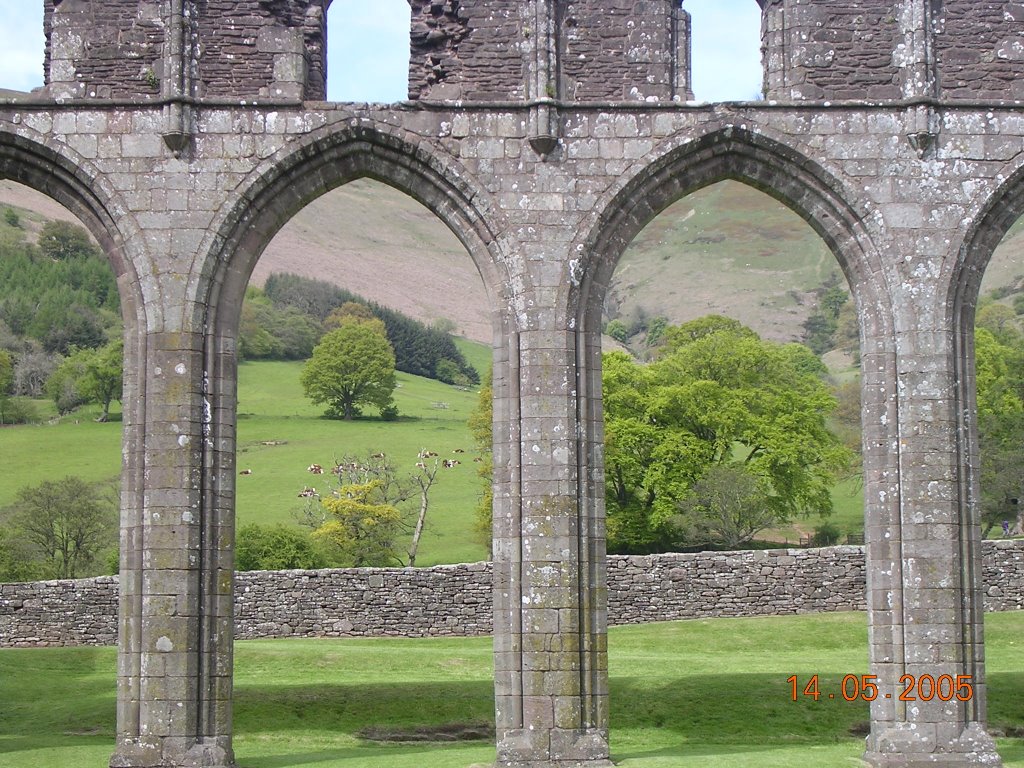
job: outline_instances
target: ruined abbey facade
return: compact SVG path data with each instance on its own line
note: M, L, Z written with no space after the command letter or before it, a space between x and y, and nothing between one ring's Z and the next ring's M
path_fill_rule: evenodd
M325 103L326 0L45 0L46 87L26 97L0 101L0 175L48 194L81 217L117 271L124 310L126 357L117 742L110 765L124 767L233 766L231 731L236 342L241 302L250 272L270 238L297 210L324 192L362 176L382 181L424 203L458 236L483 276L493 317L495 390L495 683L498 767L556 768L609 766L599 310L611 275L629 240L666 206L703 185L734 178L772 195L802 215L829 245L849 281L861 324L870 670L880 681L864 757L872 767L947 768L1001 763L986 728L972 326L980 280L991 252L1024 207L1024 3L1007 0L763 0L764 101L708 105L688 103L690 25L681 0L412 0L409 101L387 106ZM975 690L969 701L899 702L903 674L969 675Z

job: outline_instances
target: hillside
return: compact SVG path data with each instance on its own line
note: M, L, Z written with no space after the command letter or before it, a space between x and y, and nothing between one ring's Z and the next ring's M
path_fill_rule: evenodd
M642 231L624 255L613 278L606 307L607 316L629 318L641 310L649 316L665 315L673 324L714 312L731 315L770 339L797 339L814 300L812 292L838 266L823 242L801 218L767 195L737 182L727 181L700 190L671 206ZM427 322L442 318L451 319L460 335L488 344L491 338L490 318L481 279L463 246L439 219L413 199L376 181L357 180L312 202L284 226L265 251L252 277L260 285L271 271L287 271L328 281ZM1024 270L1024 224L1018 222L998 250L986 274L984 290L1009 283ZM40 212L44 217L70 219L71 214L48 198L8 181L0 181L0 203Z

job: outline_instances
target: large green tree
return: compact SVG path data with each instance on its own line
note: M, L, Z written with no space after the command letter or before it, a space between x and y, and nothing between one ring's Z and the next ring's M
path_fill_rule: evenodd
M300 379L306 395L316 404L327 404L327 415L351 420L358 414L360 405L374 405L384 413L393 409L392 394L395 388L395 355L380 322L350 318L342 321L337 329L325 334L304 367Z
M975 334L975 365L977 389L977 414L981 461L980 482L983 535L987 535L993 527L1005 521L1018 533L1024 526L1024 454L1020 448L1024 443L1024 336L1011 324L1001 324L995 329L978 325Z
M659 358L643 367L621 352L604 355L604 387L606 450L606 477L609 546L613 551L650 552L688 544L738 544L766 526L806 514L828 515L832 509L830 488L852 456L826 424L836 403L823 379L824 367L808 348L795 344L780 345L761 340L754 332L727 318L708 317L667 330ZM714 527L692 519L694 514L709 515L726 474L711 468L725 466L750 478L748 496L760 499L754 509L764 524L733 526L744 534L716 535L714 541L686 541L687 531L714 532ZM703 480L703 501L694 491Z
M114 400L121 401L123 384L123 342L118 340L98 349L84 349L72 350L72 354L63 361L47 383L48 392L61 412L67 412L82 403L93 402L102 406L101 416L96 421L105 422L109 419L110 404Z
M106 497L97 486L77 477L69 476L59 480L21 489L12 507L5 511L5 522L14 531L16 536L29 546L39 560L41 573L50 578L76 578L87 574L96 565L100 554L116 542L117 520L116 505L112 497Z

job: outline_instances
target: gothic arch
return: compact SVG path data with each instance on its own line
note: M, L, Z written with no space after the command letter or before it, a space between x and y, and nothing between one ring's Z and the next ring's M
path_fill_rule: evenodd
M502 314L514 298L508 293L512 284L505 267L504 234L508 229L484 190L472 182L465 170L433 153L428 147L393 134L376 125L359 124L341 129L332 126L310 135L298 147L283 156L272 157L254 172L249 183L233 201L214 234L208 236L199 252L209 256L199 270L200 279L192 286L197 306L210 306L221 332L232 327L224 324L222 302L240 302L253 267L274 234L300 209L320 195L355 179L368 178L387 184L412 197L433 212L461 241L481 275L492 311ZM497 333L503 321L496 318L494 327Z
M250 183L236 198L215 234L209 235L200 252L209 255L200 272L201 278L193 287L197 295L193 307L207 316L193 318L194 327L206 329L205 358L211 380L235 383L235 342L242 301L253 268L272 237L294 214L319 195L359 178L370 178L396 188L427 207L456 235L471 257L483 281L492 319L493 380L496 419L507 420L510 346L515 324L516 286L523 290L524 281L514 282L507 268L505 239L509 230L496 206L462 168L416 140L403 138L369 122L340 128L333 126L312 134L287 155L272 157L253 172ZM234 435L234 390L213 393L220 404L212 417L214 433ZM210 456L206 465L216 471L233 467L233 455ZM223 473L219 488L227 489L233 486L233 474ZM224 509L222 504L212 500L209 508Z
M600 319L606 291L618 261L632 239L666 207L697 189L727 179L744 182L782 202L804 219L830 247L846 277L859 312L864 369L862 393L864 420L864 444L884 445L892 439L899 399L891 381L895 370L893 314L879 254L864 214L856 208L839 179L798 151L762 133L735 126L723 126L691 141L674 140L674 145L654 160L637 166L600 200L589 220L589 229L574 243L572 252L580 258L569 266L572 277L566 302L571 323L577 330L578 359L584 372L577 385L582 393L600 393ZM591 432L591 467L599 466L604 424L598 402L587 396L590 412L580 416ZM603 504L601 494L591 489L596 504Z
M10 179L49 196L72 212L94 236L108 259L117 279L124 330L124 378L122 422L121 519L122 541L130 544L121 548L121 574L138 574L141 563L132 559L128 551L141 548L146 482L147 379L145 372L148 350L147 333L156 320L147 311L141 283L128 243L142 238L135 220L123 210L106 177L66 146L56 147L0 130L0 177ZM141 594L123 591L120 597L119 614L119 631L127 637L133 633L127 615L142 615ZM123 679L138 675L141 668L139 646L129 641L118 674ZM124 707L123 714L127 726L137 730L143 716L136 700ZM150 306L148 311L159 312L158 307Z
M570 313L581 327L595 307L600 311L606 287L623 252L635 236L665 208L699 188L727 179L743 182L775 198L802 217L832 250L860 304L882 307L887 303L884 286L876 284L875 277L881 273L881 260L862 211L858 210L852 196L842 192L846 187L836 177L798 151L765 134L742 127L725 126L690 141L675 145L653 160L636 166L598 202L573 250L579 257L567 302ZM877 330L891 334L891 324L885 323Z
M251 173L249 183L230 201L218 227L207 235L199 251L203 260L194 266L190 291L193 316L185 322L202 334L204 433L201 464L198 564L200 575L197 598L201 606L195 638L203 662L197 677L197 749L212 749L225 760L230 753L230 689L232 646L232 601L229 574L233 568L236 397L237 375L236 339L243 297L253 268L271 238L302 207L325 192L359 178L375 179L410 195L437 215L463 243L482 277L492 312L495 413L507 421L510 347L506 344L513 321L511 283L506 271L502 239L506 230L485 193L468 179L464 170L426 148L368 124L327 127L313 134L286 153L269 158Z
M57 147L0 129L0 176L22 184L50 197L73 213L96 239L111 265L117 280L124 328L125 349L124 370L123 441L125 461L122 470L122 511L126 521L142 508L143 462L138 450L144 429L146 380L141 371L146 354L146 331L150 324L136 266L129 253L128 242L139 238L139 231L134 219L118 208L121 204L105 177L67 146Z
M896 444L900 400L895 385L894 317L878 247L866 217L842 182L818 164L777 140L744 128L726 126L674 146L652 162L638 168L604 196L590 218L590 226L573 245L572 255L580 260L570 265L571 281L566 303L570 327L575 327L578 365L579 417L583 430L580 453L586 456L586 472L580 472L579 496L587 498L596 518L603 518L603 421L601 401L601 314L606 290L618 261L631 240L662 210L696 189L727 179L743 182L777 199L799 214L825 241L843 270L855 299L860 320L862 347L863 438L865 449L865 492L887 500L885 508L867 508L867 531L875 530L898 505L898 458L884 448ZM874 625L874 643L883 644L900 630L879 619ZM869 557L878 558L879 542L868 541ZM883 471L871 475L870 469L880 466ZM593 529L604 531L598 522Z
M55 148L45 143L0 129L0 176L27 186L50 197L73 213L98 241L118 280L120 297L125 315L135 318L141 310L143 302L135 267L126 253L125 242L138 233L134 222L117 209L116 194L109 188L106 178L65 146Z
M949 348L953 358L949 366L953 376L954 441L957 500L961 521L970 542L977 544L981 539L980 455L977 413L977 393L975 359L975 315L984 273L995 250L1011 227L1024 213L1024 165L1006 173L1006 180L980 204L958 247L954 244L950 252L958 254L947 274L947 291L941 311L942 325L952 337ZM967 625L973 650L984 648L982 607L979 600ZM968 703L972 720L986 722L986 698L978 697ZM981 567L976 558L967 556L964 571L973 573L973 585L976 590L981 583Z

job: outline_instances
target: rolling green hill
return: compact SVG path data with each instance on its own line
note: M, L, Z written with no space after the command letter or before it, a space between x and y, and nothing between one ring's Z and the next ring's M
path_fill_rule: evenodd
M813 305L812 291L839 266L825 245L804 220L769 196L740 182L724 181L697 191L668 208L640 233L625 253L611 283L605 310L609 317L629 317L641 309L650 316L664 315L674 324L717 311L737 318L766 338L778 340L794 340ZM413 199L379 182L357 180L316 199L287 223L269 245L252 275L258 285L272 272L289 272L328 281L426 322L444 318L454 321L458 334L489 345L491 338L490 312L481 279L463 246L437 217ZM1024 270L1024 224L1018 222L998 249L986 273L985 290L1009 283ZM9 181L0 181L0 204L40 212L48 218L67 218L71 215L48 198Z

